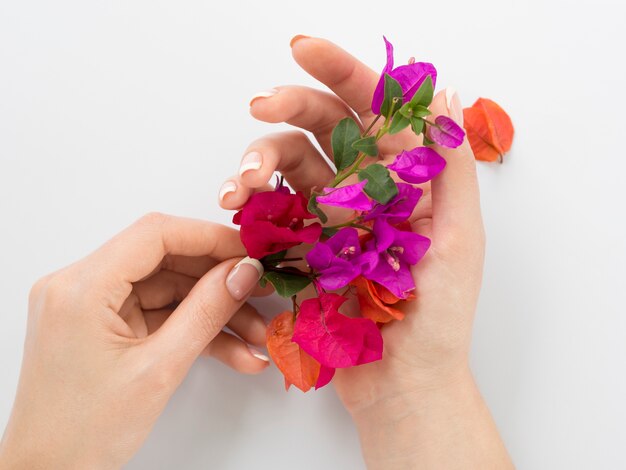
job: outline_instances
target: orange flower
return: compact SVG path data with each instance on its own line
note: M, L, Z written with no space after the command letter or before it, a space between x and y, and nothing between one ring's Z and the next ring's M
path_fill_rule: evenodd
M491 100L484 98L479 98L472 106L463 110L464 114L464 126L467 132L467 137L476 159L484 161L494 161L499 160L501 163L503 155L510 150L513 141L514 129L513 125L509 116L498 104Z
M396 319L401 321L404 317L404 313L393 306L401 300L383 286L377 283L364 278L363 276L358 276L351 284L356 287L358 299L362 316L379 323L386 323ZM411 295L406 300L410 300L415 297Z
M291 383L304 392L308 391L317 382L320 371L320 364L291 340L293 335L294 325L294 312L286 311L273 318L266 331L267 348L270 355L277 367L283 374L285 378L285 388L288 389Z

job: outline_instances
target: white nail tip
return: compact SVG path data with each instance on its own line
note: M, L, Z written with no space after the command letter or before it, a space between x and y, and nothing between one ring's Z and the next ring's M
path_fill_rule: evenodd
M239 266L243 264L250 264L255 267L259 274L259 278L264 273L264 269L262 263L258 260L254 258L248 256L244 258L238 263L237 262L237 266Z
M265 355L257 352L251 351L251 354L256 358L269 363L270 361L269 357L268 357Z
M250 102L251 103L257 98L268 98L278 93L278 89L269 89L271 90L262 91L257 93L251 97Z
M450 110L452 105L452 98L453 100L455 93L456 95L456 89L452 87L448 87L445 92L446 102L446 103L448 110Z
M222 200L228 194L232 192L235 192L237 188L236 184L232 182L227 182L222 185L222 186L219 192L219 199Z
M242 175L247 171L253 170L257 170L261 168L261 162L249 162L241 165L239 170L239 174Z

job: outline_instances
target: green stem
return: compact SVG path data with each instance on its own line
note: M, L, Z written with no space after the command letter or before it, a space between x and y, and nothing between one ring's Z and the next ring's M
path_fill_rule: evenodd
M331 226L326 227L324 228L331 229L339 229L345 227L352 227L362 229L370 232L373 230L369 227L358 223L356 222L360 220L360 218L355 219L355 220Z
M363 135L363 137L366 137L371 131L373 127L376 123L382 116L379 113L374 120L373 120L365 131Z

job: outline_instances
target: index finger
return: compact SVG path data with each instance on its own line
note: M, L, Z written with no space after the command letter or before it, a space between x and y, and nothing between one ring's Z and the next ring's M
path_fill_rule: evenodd
M353 109L359 116L365 126L374 118L371 108L371 102L374 91L379 80L379 74L340 47L325 39L302 36L296 36L291 40L292 54L296 62L308 73L327 86Z
M211 222L156 213L151 213L144 216L106 243L85 259L98 270L97 278L109 283L116 281L127 283L137 282L152 273L166 255L209 256L215 260L219 261L247 255L237 230Z

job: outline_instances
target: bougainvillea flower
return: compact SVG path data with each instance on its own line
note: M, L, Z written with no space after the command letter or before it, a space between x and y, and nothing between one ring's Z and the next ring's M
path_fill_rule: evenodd
M453 120L447 116L441 115L435 119L436 126L428 126L428 130L427 135L432 141L444 147L451 148L456 148L462 144L465 136L465 131Z
M324 366L321 366L317 382L315 384L315 388L316 390L321 388L328 384L332 379L335 373L336 369Z
M306 255L306 259L310 267L317 271L319 274L318 282L324 289L331 290L339 289L346 286L353 279L360 274L360 265L355 261L361 253L358 233L356 229L351 227L344 227L326 241L316 243L313 247Z
M366 242L365 251L361 256L362 264L362 273L365 278L376 282L387 288L392 294L401 299L406 299L415 286L410 267L415 264L424 256L430 245L430 240L424 236L392 226L383 219L378 219L374 222L373 233L373 238Z
M287 188L280 186L276 190L253 194L240 211L234 215L232 222L241 226L240 237L250 257L259 258L304 243L313 243L319 239L322 229L321 225L317 222L305 227L303 220L316 217L307 210L307 200L300 191L295 194L289 193Z
M378 323L386 323L394 320L402 320L404 317L404 313L393 306L401 300L383 286L377 283L359 276L350 283L356 287L356 293L360 308L360 312L362 316Z
M483 98L479 98L472 106L463 110L464 116L464 126L467 132L467 137L475 156L476 160L491 161L502 160L502 156L509 151L512 145L514 133L514 128L511 119L505 111L496 103L489 99Z
M398 223L407 220L411 215L418 201L423 194L423 190L410 184L402 183L396 183L399 193L386 204L376 204L372 210L364 215L364 220L366 221L378 218L384 218L391 223Z
M396 172L400 178L409 183L417 184L427 182L439 174L446 167L446 161L434 149L427 147L417 147L409 151L404 151L397 155L393 163L386 167Z
M379 114L384 98L384 78L385 74L389 75L399 83L403 91L403 101L406 102L410 100L424 81L430 74L434 87L436 83L437 73L433 64L424 62L416 62L394 68L393 45L383 36L386 46L387 60L386 64L382 72L374 93L371 108L374 114Z
M321 293L318 298L307 299L301 303L299 312L294 327L293 341L324 366L330 368L337 368L348 367L375 361L382 358L383 340L379 329L372 320L365 318L350 318L340 313L338 309L347 299L339 295L331 293Z
M286 390L292 384L304 392L308 391L314 385L318 388L324 385L316 386L320 380L320 364L292 341L295 314L289 310L275 316L268 326L266 333L267 349L273 361L284 376ZM325 370L323 380L327 380L328 371Z
M322 195L317 196L317 202L322 204L356 210L365 211L370 210L373 205L372 201L367 197L363 190L367 183L367 179L364 180L358 183L338 188L331 188L333 187L324 188Z

